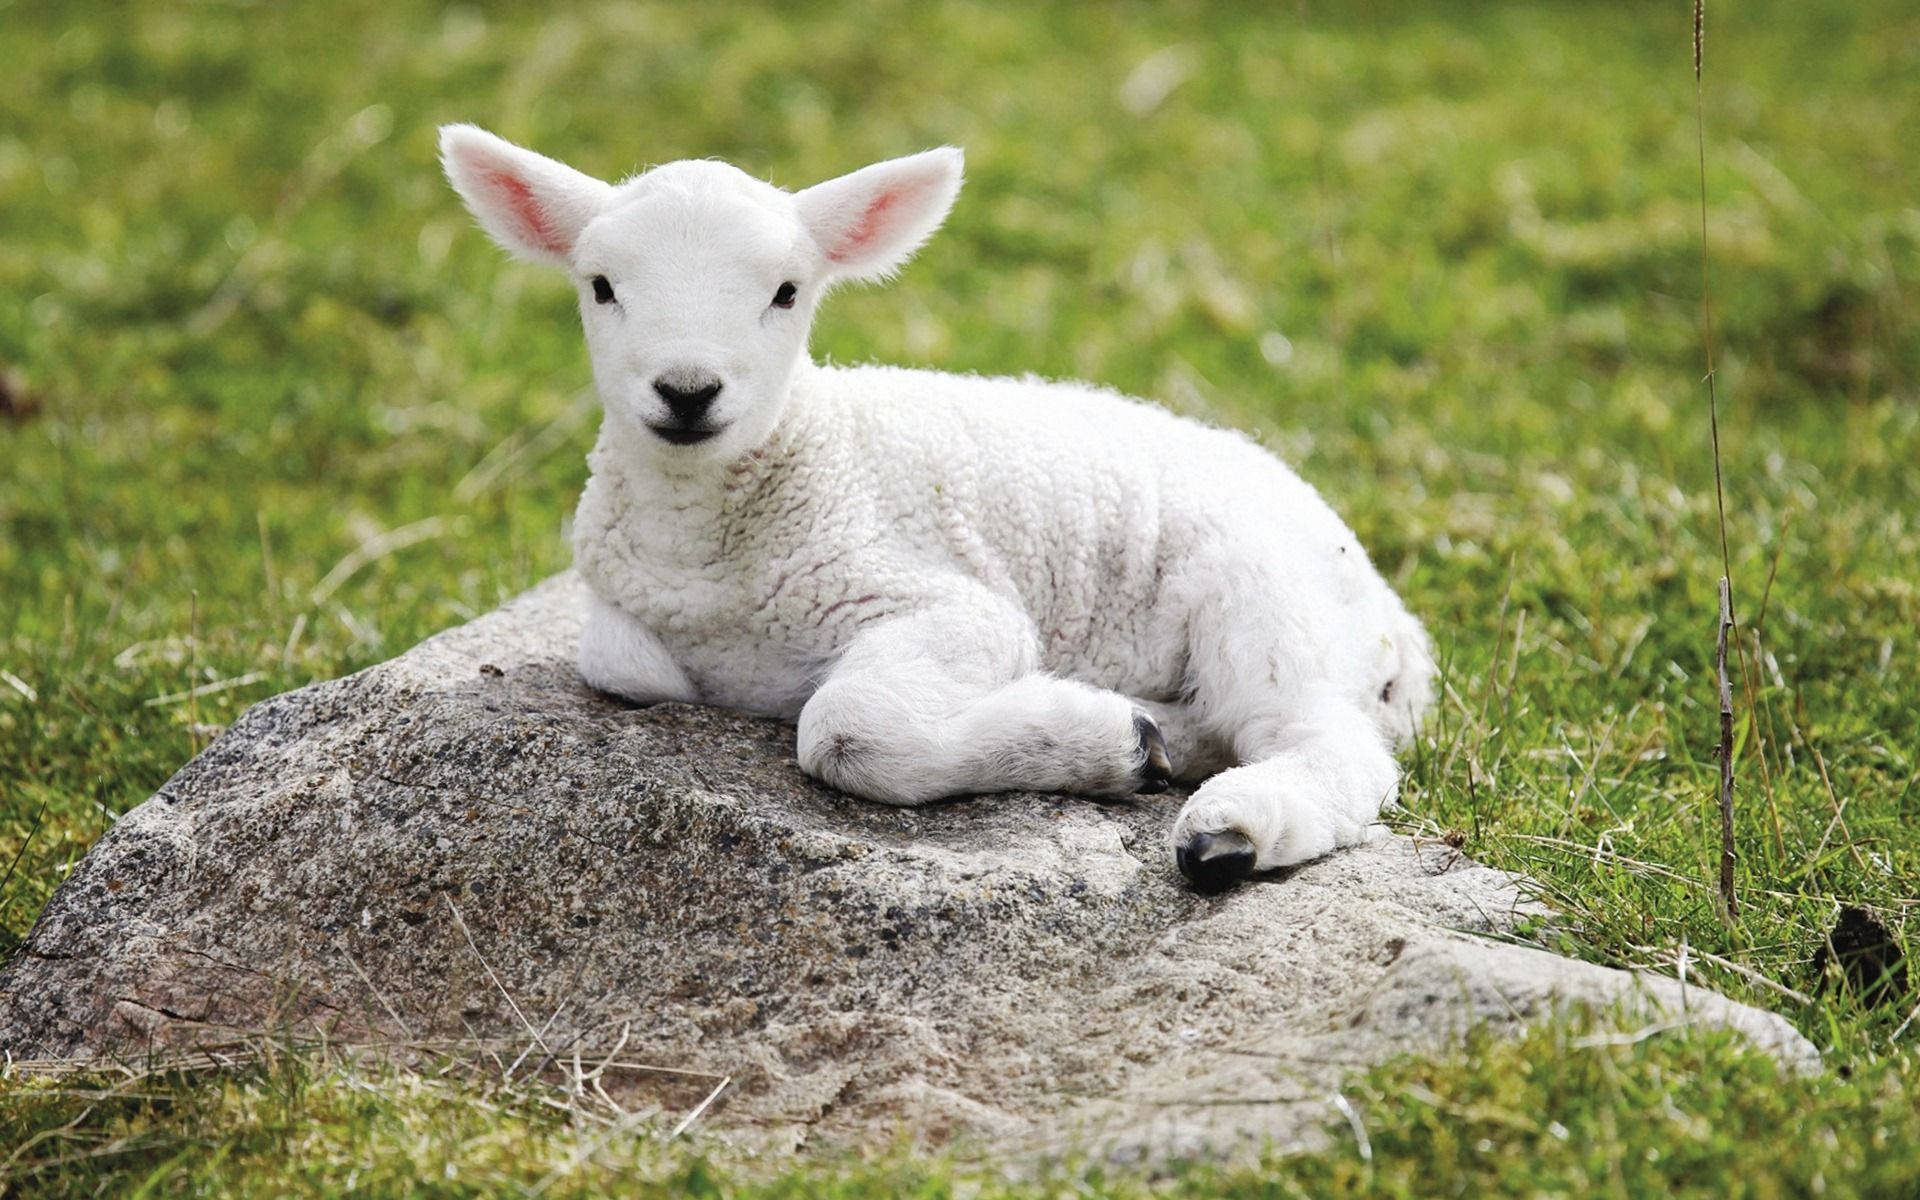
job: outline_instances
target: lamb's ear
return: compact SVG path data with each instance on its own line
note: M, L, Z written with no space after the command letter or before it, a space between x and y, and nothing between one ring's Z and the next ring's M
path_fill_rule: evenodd
M613 189L607 184L556 161L517 146L473 125L455 124L440 128L441 161L449 180L486 231L509 252L534 261L559 265L567 264L578 236Z
M909 156L881 162L805 189L794 196L801 218L826 258L832 275L840 278L870 280L883 278L901 266L943 222L962 183L963 153L955 147L944 147Z

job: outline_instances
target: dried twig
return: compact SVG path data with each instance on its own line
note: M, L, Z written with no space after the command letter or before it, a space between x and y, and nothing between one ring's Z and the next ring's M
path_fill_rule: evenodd
M1734 887L1735 856L1733 826L1733 704L1731 687L1726 665L1728 635L1733 625L1729 581L1723 576L1719 583L1719 619L1716 643L1716 674L1719 696L1719 783L1718 792L1721 832L1719 871L1720 897L1729 919L1737 914L1737 903Z
M1726 518L1719 429L1707 233L1707 200L1705 171L1703 77L1704 0L1693 0L1693 64L1696 86L1696 134L1701 224L1700 255L1702 284L1701 318L1717 520L1723 570L1719 583L1719 623L1716 641L1716 673L1719 691L1720 729L1718 752L1720 775L1718 794L1721 822L1719 889L1725 916L1730 920L1738 913L1734 885L1734 855L1732 809L1733 762L1733 718L1731 690L1726 669L1727 636L1734 626L1730 552Z

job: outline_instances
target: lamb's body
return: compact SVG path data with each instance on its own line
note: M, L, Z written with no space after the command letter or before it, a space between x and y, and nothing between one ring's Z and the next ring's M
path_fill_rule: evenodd
M1086 386L869 366L813 369L796 380L788 413L770 441L724 476L676 481L623 447L626 437L649 436L609 420L589 460L592 471L574 526L575 563L598 597L653 632L702 701L794 719L851 639L873 624L938 607L985 605L1022 623L1038 669L1146 701L1175 706L1191 695L1189 641L1228 585L1260 593L1301 653L1294 670L1327 678L1356 703L1375 708L1383 734L1403 738L1427 686L1423 671L1401 684L1405 645L1424 663L1423 636L1339 516L1287 466L1244 436L1181 419L1156 406Z
M1123 793L1139 782L1133 746L1108 735L1141 709L1161 726L1180 777L1201 780L1246 753L1235 737L1248 719L1243 688L1304 703L1331 690L1372 725L1375 786L1365 802L1292 823L1268 848L1271 860L1289 862L1357 839L1393 785L1379 741L1408 736L1431 691L1426 639L1339 517L1290 468L1242 436L1179 419L1161 408L1086 386L872 367L803 369L775 434L722 476L665 477L628 443L647 434L608 419L575 525L576 562L602 604L582 653L582 668L595 685L642 700L691 699L797 719L862 634L940 613L937 638L890 647L887 680L868 679L835 716L802 728L802 762L837 785L884 802L913 803L960 791L1015 785ZM951 722L980 685L948 689L933 682L958 670L988 685L1042 674L1091 686L1000 698L991 721ZM866 727L904 731L920 713L929 727L891 752ZM1069 741L1055 725L1088 730L1088 743L1062 755ZM1126 698L1101 715L1101 693ZM662 681L661 654L677 669Z
M463 126L442 137L450 175L482 221L509 249L577 272L584 323L606 416L575 526L576 562L595 595L579 657L589 683L640 702L699 701L797 719L798 761L812 775L852 793L900 805L971 792L1023 789L1118 795L1163 788L1171 775L1201 781L1172 830L1177 862L1199 886L1225 886L1255 868L1293 863L1360 840L1397 782L1390 745L1409 736L1431 693L1432 664L1424 633L1373 568L1352 532L1305 482L1253 442L1091 386L875 368L818 368L804 353L808 317L828 283L890 271L939 223L959 186L959 154L943 150L881 164L791 195L710 160L667 164L614 188Z

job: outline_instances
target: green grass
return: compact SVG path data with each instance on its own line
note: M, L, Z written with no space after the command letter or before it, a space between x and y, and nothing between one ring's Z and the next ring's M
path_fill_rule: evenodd
M668 1141L660 1130L611 1128L559 1112L526 1087L490 1087L458 1075L346 1062L313 1053L276 1056L246 1070L205 1077L158 1075L107 1085L64 1080L17 1084L0 1093L0 1129L18 1129L18 1183L38 1195L360 1195L596 1197L615 1194L754 1198L819 1197L1272 1197L1490 1195L1765 1197L1814 1195L1910 1197L1913 1193L1912 1145L1920 1133L1912 1058L1852 1078L1780 1079L1768 1060L1725 1034L1683 1036L1573 1020L1537 1030L1516 1043L1474 1039L1456 1059L1399 1063L1358 1080L1342 1092L1353 1120L1334 1115L1324 1151L1231 1167L1181 1163L1152 1176L1081 1160L1015 1170L964 1153L928 1158L899 1151L862 1159L756 1161L716 1143Z
M0 940L15 941L85 847L253 699L378 661L558 570L594 416L566 284L503 260L471 226L434 166L433 126L470 119L607 176L683 155L721 155L790 187L941 141L967 146L970 178L951 223L892 287L836 297L815 336L823 356L1087 377L1262 432L1335 500L1439 640L1452 689L1411 762L1405 823L1535 877L1568 917L1556 945L1610 964L1667 964L1789 1017L1828 1053L1829 1074L1795 1082L1711 1036L1580 1047L1575 1025L1354 1081L1374 1158L1335 1134L1333 1153L1223 1180L1196 1169L1160 1181L1069 1173L1032 1189L1250 1194L1551 1193L1913 1194L1920 1182L1910 1005L1866 1007L1812 977L1811 959L1839 901L1877 907L1905 941L1920 893L1920 481L1919 14L1896 2L1714 6L1707 35L1706 184L1732 563L1754 671L1741 707L1738 919L1716 911L1712 647L1717 558L1699 335L1699 199L1686 5L1151 5L589 6L553 12L395 3L101 7L0 1L10 71L0 101L1 363L38 403L0 417L0 859ZM133 1087L0 1081L0 1190L481 1192L538 1182L596 1130L467 1084L298 1056L228 1078L153 1077ZM715 1194L996 1194L973 1166L886 1160L783 1169L622 1140L554 1179L549 1195L626 1183ZM1128 73L1158 52L1184 78L1147 113L1119 102Z

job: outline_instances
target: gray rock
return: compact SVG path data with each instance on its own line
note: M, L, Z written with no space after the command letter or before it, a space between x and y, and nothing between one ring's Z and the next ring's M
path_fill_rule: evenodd
M1567 1004L1610 1004L1737 1029L1793 1065L1817 1063L1812 1047L1781 1019L1704 992L1495 940L1532 910L1514 880L1440 846L1393 835L1215 899L1182 888L1164 843L1179 795L1114 804L1015 794L903 811L852 800L811 784L794 766L790 726L692 706L629 707L589 692L571 669L580 585L563 576L380 667L263 701L99 842L53 899L0 981L0 1047L15 1058L81 1058L217 1041L240 1029L403 1041L482 1037L588 1062L627 1035L620 1059L734 1077L707 1126L763 1144L979 1137L1004 1150L1086 1147L1123 1155L1219 1150L1312 1138L1345 1071L1438 1045L1476 1023L1513 1027ZM619 1088L677 1112L712 1086L709 1078L621 1071Z

